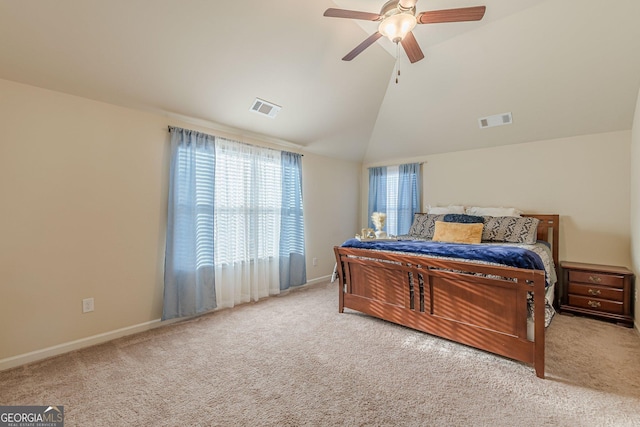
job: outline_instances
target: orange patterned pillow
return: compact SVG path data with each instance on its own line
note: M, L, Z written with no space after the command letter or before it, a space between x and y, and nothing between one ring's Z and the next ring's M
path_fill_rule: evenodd
M439 221L435 221L435 229L433 237L433 241L454 243L477 244L481 242L483 228L485 224L479 223L454 223Z

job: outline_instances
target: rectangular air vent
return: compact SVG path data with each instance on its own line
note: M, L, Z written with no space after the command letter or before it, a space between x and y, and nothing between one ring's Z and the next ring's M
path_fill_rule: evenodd
M252 106L251 105L250 111L272 118L273 118L278 114L282 107L264 100L256 98Z
M512 122L512 115L509 111L509 113L504 113L485 117L478 119L480 129L481 128L485 128L504 125L511 124Z

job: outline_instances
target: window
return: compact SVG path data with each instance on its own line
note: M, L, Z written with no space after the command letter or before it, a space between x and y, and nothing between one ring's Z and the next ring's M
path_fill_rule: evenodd
M369 227L373 228L370 215L374 212L383 212L387 215L385 230L389 235L400 235L408 233L410 227L413 220L413 215L418 211L420 204L420 163L369 168L369 200L368 207Z
M216 265L231 264L244 261L251 261L278 257L279 246L281 214L281 159L280 152L219 139L219 143L216 147L216 162L215 179L216 183L214 224L216 237L215 260Z
M171 163L165 268L165 298L163 319L196 314L218 307L228 307L278 293L282 290L306 283L306 275L302 199L302 168L301 155L246 144L179 128L171 128L172 159Z
M386 232L390 235L398 235L398 217L399 171L399 166L391 166L387 168L387 176L386 195L387 199L386 206L387 207L386 212L387 217L386 222Z

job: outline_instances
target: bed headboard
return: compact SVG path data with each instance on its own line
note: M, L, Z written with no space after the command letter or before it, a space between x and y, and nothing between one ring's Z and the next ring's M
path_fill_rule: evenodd
M537 231L537 240L542 240L551 244L553 260L557 270L559 263L559 215L522 214L523 216L536 218L540 220Z

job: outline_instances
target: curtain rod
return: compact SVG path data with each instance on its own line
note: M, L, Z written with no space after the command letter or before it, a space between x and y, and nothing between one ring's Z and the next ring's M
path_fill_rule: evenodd
M170 132L174 129L176 128L176 127L169 125L166 127L168 128L168 132ZM286 150L277 149L274 149L269 147L265 147L268 148L278 151L283 151L290 152ZM243 144L252 145L242 141L236 141ZM304 157L304 154L299 153L295 153L295 154L299 154L302 157ZM215 135L211 135L211 136L216 137ZM198 132L200 131L195 131Z
M368 166L367 169L369 169L379 167L387 167L400 166L405 164L409 164L416 163L420 165L423 165L427 163L427 161L423 161L419 162L410 162L394 164L385 164L377 166Z

